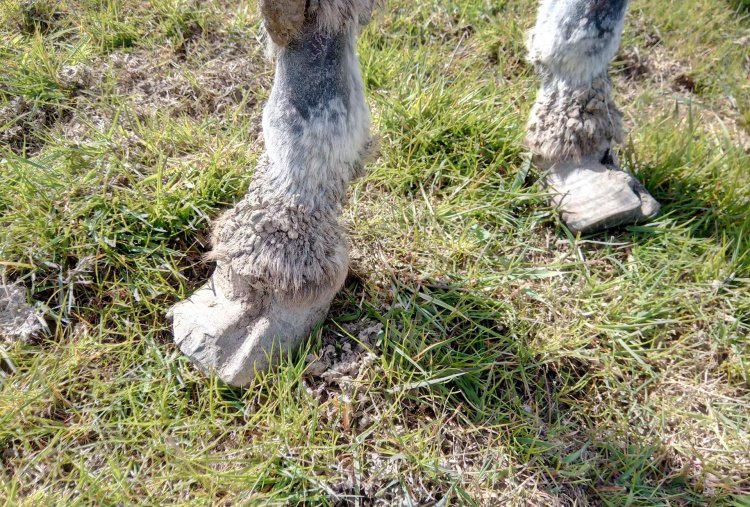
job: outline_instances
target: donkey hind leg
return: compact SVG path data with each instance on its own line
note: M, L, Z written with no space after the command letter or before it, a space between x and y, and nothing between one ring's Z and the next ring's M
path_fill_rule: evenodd
M622 115L612 102L608 66L618 49L628 0L541 0L536 23L530 34L528 43L530 57L543 81L528 123L526 143L533 153L535 166L545 174L543 183L555 193L552 201L559 208L562 219L571 231L585 233L650 219L658 214L660 205L634 177L619 168L612 150L613 144L623 141Z
M310 1L304 0L260 1L276 63L275 81L262 120L267 151L256 169L248 194L214 224L212 258L216 260L216 269L209 282L190 297L170 309L176 345L205 372L213 372L229 384L244 387L305 339L327 312L331 301L344 282L349 265L344 231L338 220L349 182L363 172L362 164L370 146L370 119L354 44L359 26L370 14L350 10L360 4L347 0ZM339 3L351 9L334 10Z

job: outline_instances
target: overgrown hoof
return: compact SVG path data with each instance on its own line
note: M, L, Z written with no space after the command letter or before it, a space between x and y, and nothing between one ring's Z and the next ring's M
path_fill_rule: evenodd
M231 269L218 266L210 280L190 297L171 308L167 316L173 320L174 341L182 352L197 364L204 373L216 375L228 384L239 387L248 386L257 375L268 372L272 366L295 349L303 339L309 336L318 322L325 317L337 288L317 293L316 297L300 302L287 302L264 287L253 287L243 278L233 273Z
M555 193L551 202L559 208L561 218L567 227L574 233L591 233L614 227L646 221L657 216L660 210L660 205L637 179L612 163L603 163L592 157L586 157L577 161L571 160L552 164L548 169L543 183Z

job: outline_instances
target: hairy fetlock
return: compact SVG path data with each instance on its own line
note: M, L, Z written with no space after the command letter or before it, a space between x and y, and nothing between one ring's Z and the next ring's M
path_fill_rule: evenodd
M605 154L614 143L619 143L623 141L622 114L610 99L610 84L607 77L593 79L592 84L574 88L547 83L542 89L530 116L526 144L534 153L549 161L580 159L585 156L593 156Z
M213 231L213 250L208 257L229 264L237 274L248 279L251 283L270 288L285 299L299 301L315 297L321 293L337 289L347 272L348 258L344 229L338 224L339 205L337 200L325 201L314 208L304 204L298 195L268 197L268 182L260 178L255 180L249 194L233 208L224 213L217 222Z

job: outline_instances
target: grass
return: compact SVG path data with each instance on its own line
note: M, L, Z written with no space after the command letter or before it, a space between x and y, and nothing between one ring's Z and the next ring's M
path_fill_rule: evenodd
M36 0L0 4L0 264L5 281L24 284L50 326L48 337L31 343L0 342L17 372L0 377L0 503L7 505L662 505L750 506L750 150L749 19L742 1L631 2L621 51L613 65L615 87L631 133L618 155L664 206L656 222L575 238L562 226L530 172L521 141L538 81L524 60L523 35L533 21L534 2L448 2L394 0L364 32L358 48L381 150L367 177L353 185L345 214L352 245L352 273L328 318L295 357L245 391L203 377L173 346L165 310L204 282L212 267L202 262L210 219L242 197L262 146L259 118L272 81L272 66L262 58L254 1ZM368 360L350 376L340 379L304 376L307 354L321 355L329 345L338 359L365 346Z

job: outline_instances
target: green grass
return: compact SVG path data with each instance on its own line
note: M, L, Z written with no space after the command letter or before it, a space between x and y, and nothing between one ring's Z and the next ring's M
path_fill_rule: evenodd
M750 149L750 62L747 58L750 22L742 1L632 2L621 51L613 67L615 87L631 134L618 155L664 206L656 221L590 236L571 237L535 182L521 143L538 82L524 59L523 32L533 23L534 3L518 0L453 2L393 0L364 33L358 48L381 151L366 177L353 185L345 215L352 244L352 274L325 321L300 353L246 391L204 377L173 345L165 310L204 282L212 267L202 261L210 219L242 197L261 151L260 115L271 86L272 66L263 59L253 1L34 0L0 4L0 264L4 280L23 284L49 322L50 334L36 343L0 342L17 372L0 377L0 502L9 505L605 505L609 506L750 505ZM337 382L304 376L305 357L332 342L356 344L361 329L377 324L370 360L355 379Z

